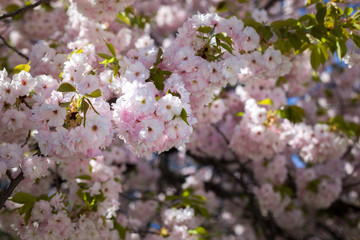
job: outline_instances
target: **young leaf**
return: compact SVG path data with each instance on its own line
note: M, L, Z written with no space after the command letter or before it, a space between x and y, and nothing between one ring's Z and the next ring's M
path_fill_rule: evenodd
M222 1L218 3L216 7L216 11L219 12L227 12L229 10L227 4L227 2L226 1Z
M62 83L57 90L57 91L62 92L76 92L76 88L69 83Z
M188 116L186 110L183 108L180 114L180 118L184 120L187 125L189 125L188 121L187 120Z
M64 108L68 108L70 106L71 102L62 102L64 103L60 103L59 106Z
M267 98L267 99L262 100L257 103L260 105L273 105L273 101L271 99Z
M100 97L102 94L100 89L98 89L89 94L85 94L85 96L95 98Z
M35 202L35 196L34 198L31 194L23 192L19 192L17 193L12 197L11 201L16 202L14 203L25 204L31 202Z
M154 84L158 90L162 91L163 90L165 85L164 84L165 79L163 73L162 75L161 71L156 71L155 75L153 77Z
M119 237L123 240L127 239L126 238L126 230L127 232L126 228L125 228L116 221L116 218L113 218L114 230L115 228L118 232L119 234Z
M233 55L233 53L231 47L229 45L222 43L220 43L220 46L224 48L226 50L231 54Z
M123 22L128 25L131 25L131 20L127 15L125 12L122 12L117 15L117 19L120 23Z
M305 112L302 108L295 105L288 105L279 110L279 114L282 118L286 118L287 119L291 122L294 123L298 123L303 121L303 118L307 117Z
M105 40L103 41L106 43L107 47L112 55L115 57L116 57L116 52L114 46L110 43L109 43Z
M13 71L15 75L16 74L17 74L21 72L22 71L29 72L31 68L30 64L30 60L27 64L21 64L16 66Z
M90 100L87 98L86 99L86 100L90 105L91 106L93 111L97 114L100 115L99 111L98 113L97 111L94 107Z
M89 180L90 181L92 179L90 175L81 175L76 178L84 180Z
M104 53L97 53L95 54L104 59L110 59L113 57L109 55Z
M232 43L233 43L231 38L230 37L225 35L227 33L219 33L214 36L218 38L222 41L225 42L232 48Z
M196 31L207 34L211 32L212 28L209 26L202 26L196 29L198 30Z
M79 111L86 113L89 107L89 104L84 100L86 99L82 99L81 104L79 108Z
M188 233L191 235L200 235L198 234L202 235L207 236L208 234L205 228L204 228L200 226L201 227L198 227L194 229L188 230Z
M158 66L158 64L162 61L163 51L161 47L160 47L158 51L158 52L155 64L153 65Z

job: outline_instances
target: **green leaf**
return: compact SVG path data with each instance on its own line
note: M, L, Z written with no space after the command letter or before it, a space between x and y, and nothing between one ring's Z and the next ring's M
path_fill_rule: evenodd
M360 137L360 125L354 122L348 122L344 120L343 116L339 115L338 115L328 120L330 121L328 121L330 127L334 130L339 130L343 132L349 137L354 137L352 136L359 137Z
M122 22L128 25L131 25L131 20L127 15L125 12L122 12L117 15L117 20L120 22Z
M29 72L31 68L30 63L32 62L30 61L26 64L21 64L16 66L13 71L15 73L13 74L17 74L20 73L22 71Z
M20 7L20 6L16 4L10 4L5 7L5 11L8 13L13 12L21 8Z
M84 175L86 174L82 175L81 175L76 178L84 180L89 180L90 181L92 179L90 175Z
M211 32L212 28L209 26L202 26L196 29L198 30L196 31L207 34Z
M100 63L100 64L104 64L106 68L107 64L116 62L118 60L114 57L113 57L109 59L105 59L101 62Z
M328 56L328 52L327 48L322 44L319 44L318 47L319 49L317 50L320 50L320 60L322 64L325 64L326 60L327 62Z
M193 205L192 207L194 208L195 212L199 214L205 218L208 219L210 218L210 215L208 211L205 207L201 207L197 205Z
M113 57L109 55L104 53L97 53L95 54L104 59L110 59Z
M267 26L262 26L261 24L261 27L256 29L259 35L261 35L263 39L267 42L270 40L273 35L273 33L271 29L271 27Z
M91 106L93 111L97 114L100 115L100 114L94 107L90 100L86 98L86 100L90 105Z
M114 46L110 43L109 43L104 39L105 44L106 42L107 47L112 55L115 57L116 57L116 52Z
M284 198L287 196L288 196L292 197L294 194L293 190L289 187L285 185L277 186L275 184L274 189L275 191L280 193L281 197Z
M215 37L220 39L222 41L226 43L232 48L232 43L233 43L231 38L228 36L226 36L226 33L217 33L219 34L215 34Z
M157 66L158 66L158 64L162 61L163 51L161 47L158 49L158 51L156 61L154 65Z
M76 88L69 83L62 83L57 90L57 91L62 92L76 92Z
M119 235L119 237L123 240L127 239L126 238L126 233L127 229L121 225L116 221L116 218L113 218L114 229L116 229L118 231Z
M98 89L89 94L85 94L85 96L95 98L100 97L102 94L100 89Z
M153 77L154 84L158 90L162 91L164 88L164 83L165 79L163 75L162 75L160 71L157 71Z
M51 3L43 3L42 5L41 3L41 7L46 11L49 12L53 10L54 8L49 4Z
M81 101L81 106L80 104L79 111L80 111L84 113L84 118L83 121L84 119L83 123L85 128L86 124L86 114L89 108L89 104L86 102L84 98Z
M321 60L321 52L318 46L316 46L318 45L314 46L311 52L310 61L312 66L315 71L317 71L318 67L320 66Z
M301 39L296 36L295 34L289 33L288 36L289 40L291 44L294 48L296 50L300 49L301 45Z
M231 54L233 55L233 54L232 50L230 46L224 43L220 43L220 46L224 48L226 50Z
M186 110L183 108L180 114L180 118L185 121L185 122L188 126L189 124L187 120L188 116Z
M327 9L325 5L321 3L318 3L316 6L317 11L316 16L317 21L321 24L324 24L324 19L326 15Z
M31 194L23 192L19 192L17 193L12 197L11 201L16 202L14 203L24 204L32 202L35 202L35 196L34 198Z
M259 101L258 102L259 105L273 105L273 101L270 99L269 98Z
M227 2L226 1L222 1L218 3L216 7L216 11L219 12L225 12L229 10L227 4Z
M32 194L22 192L18 192L12 197L11 201L16 202L14 203L24 204L22 207L18 208L18 211L20 215L23 215L25 212L24 220L26 225L28 225L28 222L31 216L31 211L36 201L36 198L31 195Z
M78 54L83 53L83 49L81 48L76 50L75 50L71 52L71 56L74 54Z
M341 25L338 25L333 28L335 29L332 29L331 33L335 35L337 37L341 37L343 33L343 29Z
M338 39L336 42L337 52L337 56L338 54L339 59L341 59L346 55L347 49L346 45L346 41L342 39Z
M64 108L68 108L70 106L71 102L62 102L64 103L60 103L59 106Z
M21 8L19 5L15 4L10 4L6 6L5 9L6 12L9 13L13 12ZM19 14L12 17L13 20L18 20L22 18L23 16L23 14Z
M188 230L188 233L191 235L202 235L207 236L208 234L205 228L204 228L200 226L200 227L195 228L195 229Z
M317 193L318 191L318 187L321 182L321 180L319 179L315 179L309 182L308 183L306 189L309 191L314 192L312 193Z
M283 118L287 119L291 122L294 123L298 123L303 121L303 118L307 117L305 112L302 108L295 105L288 105L279 110L279 115Z
M352 25L355 29L360 30L360 25L356 23L353 23Z
M172 201L180 199L180 197L175 195L168 195L165 197L165 201Z
M31 216L31 211L33 207L35 202L31 202L33 203L26 204L23 206L25 215L24 218L25 224L28 225L29 220Z
M349 7L345 7L344 11L344 15L345 14L348 16L350 16L353 11L353 8Z
M279 77L276 83L276 86L281 87L279 86L283 86L281 85L287 83L287 81L285 77L281 76L282 77Z
M351 34L350 36L351 38L358 48L360 48L360 36L359 36L355 34Z
M309 6L316 3L320 2L320 0L308 0L307 3L306 7L307 6Z
M84 113L87 112L88 108L89 110L89 104L85 101L84 97L81 101L80 108L79 106L79 111L84 112Z
M200 195L195 195L197 194L193 195L192 197L200 200L204 202L208 201L207 200L204 196Z

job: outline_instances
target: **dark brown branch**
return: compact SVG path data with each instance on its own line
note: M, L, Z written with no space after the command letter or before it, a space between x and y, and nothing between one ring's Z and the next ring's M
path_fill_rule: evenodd
M336 240L340 240L344 239L344 236L339 236L339 234L332 229L326 225L320 222L317 222L316 225L320 228L322 229L329 234L332 238L332 239Z
M42 4L48 3L52 0L41 0L31 5L29 5L25 7L19 9L15 11L5 14L4 14L0 16L0 20L3 20L12 17L16 16L34 8Z
M268 2L264 7L265 10L267 10L271 8L276 2L280 1L281 0L269 0Z
M0 38L5 45L6 46L17 53L18 55L22 57L28 61L29 61L29 57L22 53L12 46L10 45L9 44L4 37L0 35Z
M25 141L21 146L22 149L28 142L31 137L31 131L29 131L27 137Z
M10 171L8 170L6 173L10 180L10 183L6 190L0 192L0 209L2 209L5 203L9 197L10 197L14 190L24 178L23 172L20 172L16 178L13 178Z

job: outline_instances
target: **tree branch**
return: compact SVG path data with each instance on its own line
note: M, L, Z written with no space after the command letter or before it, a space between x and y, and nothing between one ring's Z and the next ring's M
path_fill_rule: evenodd
M13 17L17 15L21 14L38 6L45 3L48 3L52 0L41 0L31 5L29 5L25 7L19 9L15 11L5 14L4 14L0 16L0 20L3 20L7 18Z
M19 51L15 48L8 44L8 43L4 37L0 35L0 38L5 45L6 46L14 51L20 56L27 60L28 61L29 61L29 57Z
M265 10L267 10L271 8L276 2L280 1L281 0L269 0L268 2L264 7Z
M16 178L14 178L11 176L11 172L8 170L6 173L10 180L10 184L6 190L0 192L0 209L2 209L7 199L10 197L14 190L18 185L24 178L23 172L20 172Z

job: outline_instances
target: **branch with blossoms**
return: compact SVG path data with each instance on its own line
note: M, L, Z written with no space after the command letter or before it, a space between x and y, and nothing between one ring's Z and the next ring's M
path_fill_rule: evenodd
M33 4L28 5L24 7L18 9L12 12L5 14L0 15L0 21L17 16L31 10L40 5L49 3L52 0L39 0L39 1Z
M334 1L309 0L302 16L295 14L284 17L267 9L278 1L204 1L175 1L169 3L128 0L117 1L77 0L47 2L43 0L24 7L17 5L17 0L0 4L8 13L1 16L10 32L2 35L4 40L14 48L9 56L0 55L0 64L5 67L0 73L0 176L7 187L1 194L0 216L1 230L21 238L92 239L196 240L231 239L352 239L359 235L359 191L360 121L358 117L359 103L359 76L360 10L352 5L342 5ZM14 49L19 49L27 55L30 61L24 65ZM291 14L288 0L283 1L278 10ZM10 174L16 169L22 169L16 178ZM265 9L255 9L261 3Z

